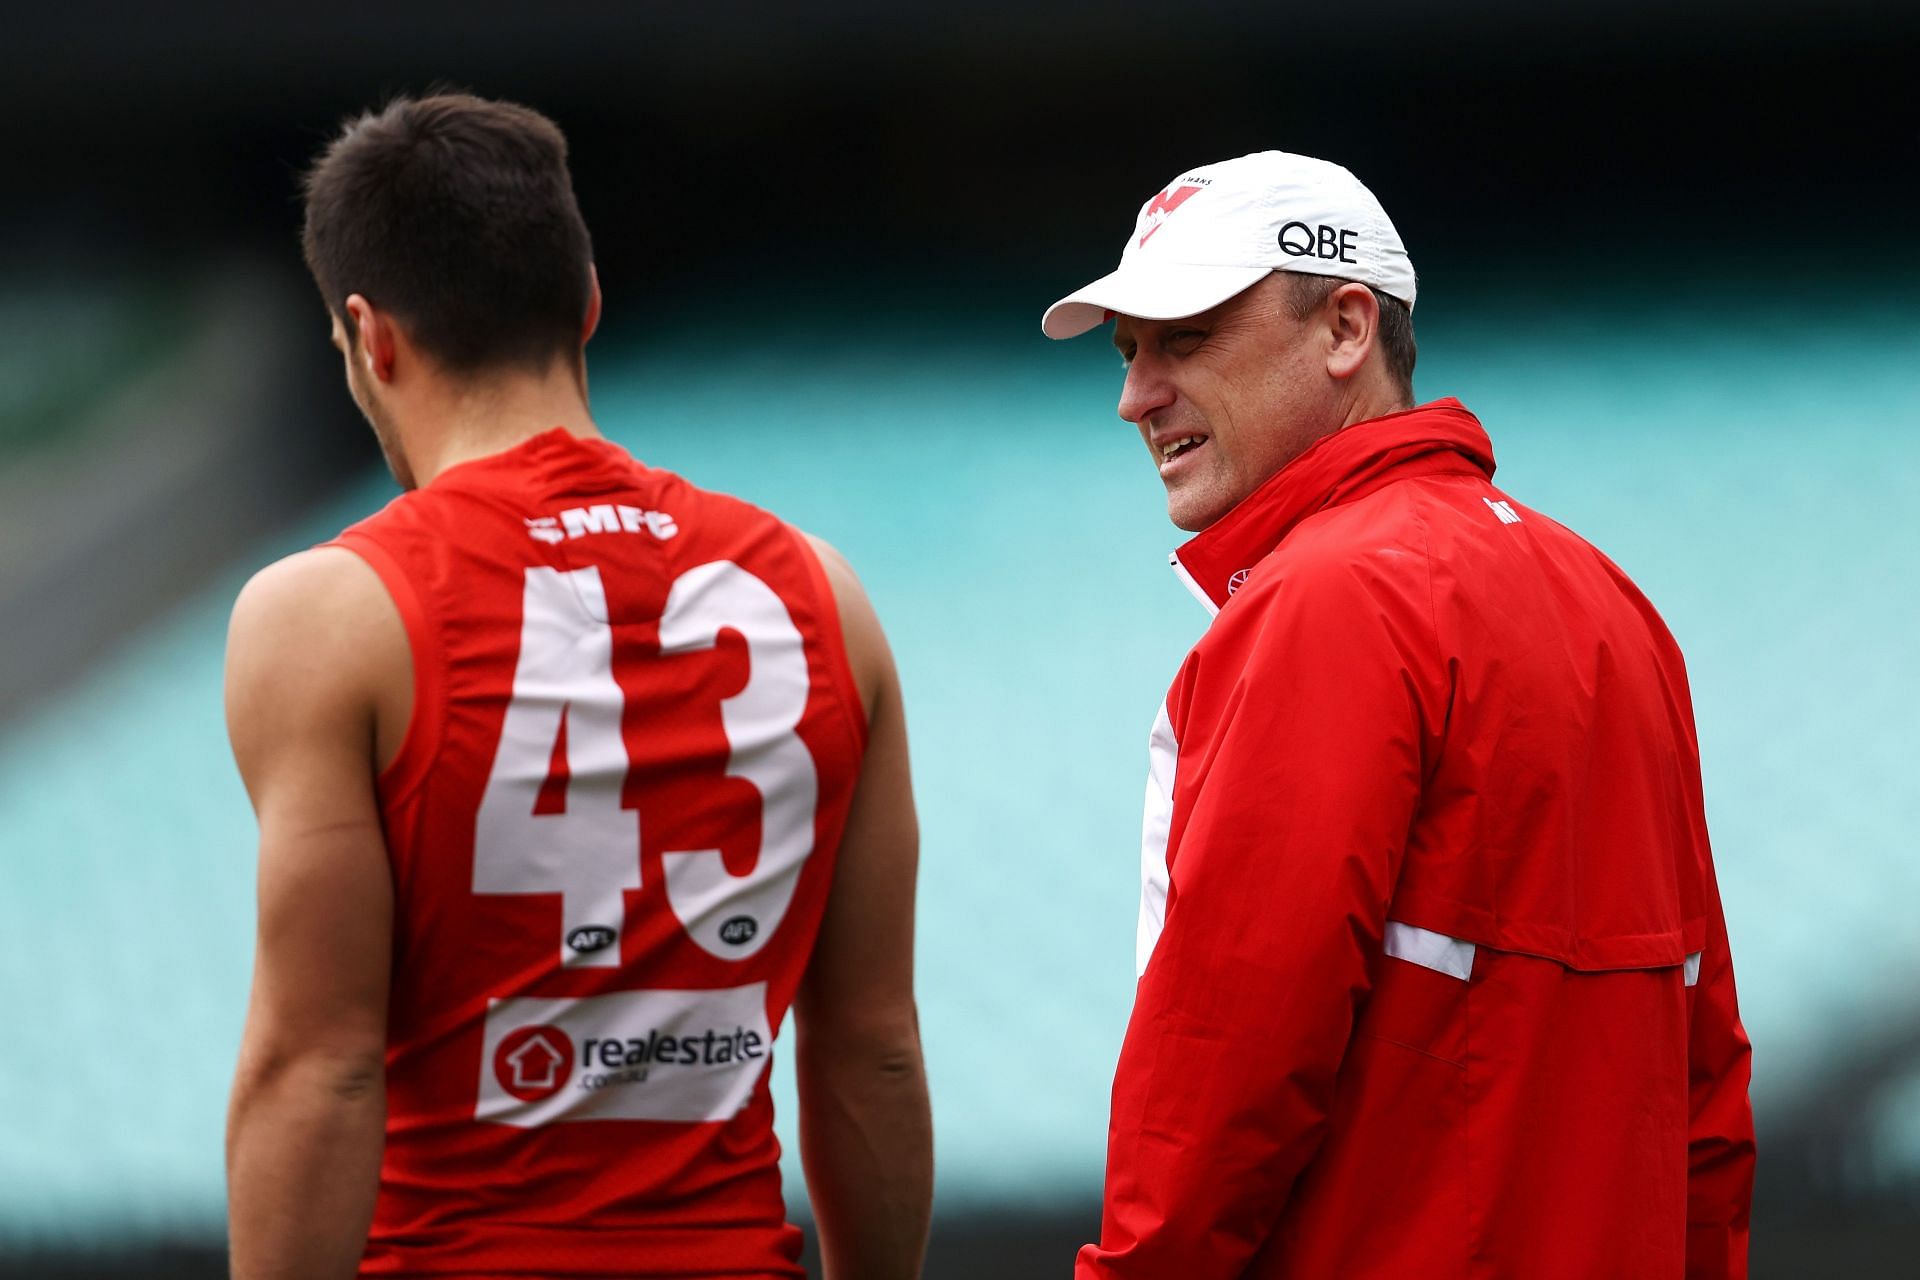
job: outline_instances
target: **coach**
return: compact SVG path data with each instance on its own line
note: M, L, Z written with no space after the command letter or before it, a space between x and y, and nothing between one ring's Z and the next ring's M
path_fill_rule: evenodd
M1754 1152L1744 1032L1704 819L1696 739L1682 655L1654 609L1617 567L1576 535L1494 487L1489 437L1459 401L1412 402L1414 270L1375 197L1341 166L1269 151L1191 170L1143 205L1117 270L1049 308L1042 328L1061 339L1112 320L1127 373L1118 413L1136 426L1165 485L1172 522L1196 534L1171 560L1213 621L1174 679L1150 739L1136 1002L1115 1077L1101 1242L1080 1251L1078 1276L1374 1278L1743 1277Z

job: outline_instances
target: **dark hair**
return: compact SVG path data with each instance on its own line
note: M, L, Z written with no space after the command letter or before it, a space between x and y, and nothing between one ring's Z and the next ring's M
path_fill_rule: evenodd
M1394 378L1402 395L1410 405L1413 400L1412 379L1417 353L1410 311L1405 303L1369 286L1379 309L1377 340L1386 359L1388 371ZM1317 308L1340 286L1355 282L1344 278L1290 272L1289 308L1296 320L1303 319Z
M557 358L578 351L591 288L591 242L569 182L564 135L550 119L526 107L454 92L402 99L348 121L305 176L303 246L306 260L327 305L344 322L346 297L358 292L399 319L414 342L450 372L468 374L499 366L545 369Z

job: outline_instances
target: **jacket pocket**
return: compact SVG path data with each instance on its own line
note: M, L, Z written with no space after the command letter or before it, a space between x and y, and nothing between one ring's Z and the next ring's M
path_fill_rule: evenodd
M1373 967L1371 992L1355 1027L1356 1041L1364 1037L1380 1039L1460 1065L1465 1061L1466 1002L1477 951L1474 943L1390 920L1383 936L1383 950Z

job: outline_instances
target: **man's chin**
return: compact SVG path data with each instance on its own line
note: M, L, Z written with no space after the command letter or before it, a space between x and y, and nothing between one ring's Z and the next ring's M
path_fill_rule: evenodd
M1210 525L1212 521L1196 521L1189 518L1184 519L1170 514L1170 520L1173 525L1184 532L1198 534Z
M1190 533L1201 533L1230 511L1233 504L1219 499L1169 491L1168 497L1168 517L1175 527Z

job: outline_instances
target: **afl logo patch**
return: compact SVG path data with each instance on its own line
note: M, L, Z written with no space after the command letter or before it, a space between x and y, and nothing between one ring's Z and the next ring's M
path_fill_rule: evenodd
M578 953L589 953L601 951L612 945L616 939L615 930L606 926L582 926L571 931L567 936L567 944L570 949Z
M723 922L719 930L719 936L722 941L735 946L744 945L756 936L758 929L757 921L752 916L740 915L731 918Z

